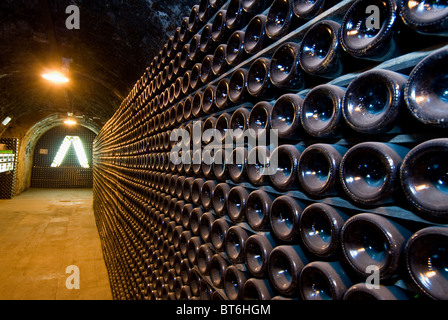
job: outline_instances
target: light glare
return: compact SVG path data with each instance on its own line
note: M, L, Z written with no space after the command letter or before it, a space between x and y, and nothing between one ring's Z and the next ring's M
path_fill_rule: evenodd
M52 72L50 73L46 73L42 75L43 78L52 82L57 83L65 83L69 82L69 79L62 74L58 72Z

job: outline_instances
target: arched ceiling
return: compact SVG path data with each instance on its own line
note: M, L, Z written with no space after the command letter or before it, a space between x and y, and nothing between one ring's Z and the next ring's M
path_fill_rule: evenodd
M192 6L198 2L190 0L89 0L1 0L0 8L0 123L7 115L13 119L10 125L18 124L17 119L34 117L36 123L51 114L65 114L69 112L92 119L100 125L110 118L154 57L180 24L183 17L188 15ZM70 82L63 87L50 84L40 76L46 68L55 63L59 66L63 56L70 59ZM65 12L68 5L77 5L80 10L80 30L70 30L66 28L66 19L70 16Z

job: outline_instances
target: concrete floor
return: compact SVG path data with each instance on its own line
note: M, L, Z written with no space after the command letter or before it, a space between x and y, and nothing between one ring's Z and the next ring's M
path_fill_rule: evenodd
M10 200L0 200L0 300L107 300L112 299L109 281L102 253L100 241L95 222L92 205L92 189L31 189ZM67 278L73 279L73 273L66 273L66 268L72 265L79 267L79 289L68 289L66 285Z

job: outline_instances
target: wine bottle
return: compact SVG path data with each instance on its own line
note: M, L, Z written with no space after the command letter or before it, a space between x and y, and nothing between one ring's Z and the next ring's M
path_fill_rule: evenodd
M245 212L247 222L253 230L260 231L264 231L269 230L270 226L270 212L272 205L273 197L269 194L262 190L253 190L249 195L247 200L246 213Z
M216 251L224 251L225 249L224 242L230 225L225 218L219 218L214 221L212 226L211 235L211 241Z
M193 64L197 63L203 58L202 53L200 49L201 41L201 35L199 34L195 34L192 38L189 44L190 44L189 49L190 50L189 54L189 58L192 62Z
M302 147L297 147L293 145L283 144L274 149L270 157L270 167L275 169L273 174L269 176L271 182L274 187L280 190L286 190L296 186L295 184L297 176L297 170L301 153L305 149ZM275 159L277 163L273 163Z
M212 23L211 30L211 36L213 41L218 44L226 43L229 35L230 35L230 29L227 28L226 17L227 11L225 10L220 10L215 16Z
M246 177L246 170L248 154L247 149L243 147L236 147L229 156L230 162L228 165L228 170L230 178L233 182L238 183L243 182Z
M310 253L320 258L334 258L340 254L340 233L343 225L349 217L349 216L337 209L327 204L321 203L313 203L305 208L299 218L299 228L302 241Z
M448 228L435 226L433 227L426 227L421 229L414 233L407 243L405 249L405 259L407 269L413 281L421 292L432 299L441 300L448 300L446 269L447 271L446 249L446 245L448 238Z
M243 295L243 288L245 283L248 278L247 272L239 270L235 265L231 265L226 268L224 275L224 282L223 286L227 296L229 300L241 300Z
M407 80L406 76L392 71L380 69L364 71L350 83L344 95L342 112L347 124L354 130L363 133L371 134L387 132L395 125L401 109L404 105L403 100L403 91Z
M331 20L321 20L313 25L306 33L302 40L300 47L299 59L301 68L309 74L326 78L335 78L341 75L343 71L343 65L341 59L341 55L342 49L340 45L338 36L339 34L340 24Z
M222 288L224 283L224 275L226 268L227 270L228 265L227 261L219 254L214 254L211 259L210 262L210 269L209 271L211 280L213 285L218 288Z
M402 226L392 220L376 214L370 213L361 213L353 216L346 221L341 230L341 239L342 251L345 259L351 267L355 271L365 278L371 275L373 267L377 268L378 274L380 280L386 280L397 277L397 273L402 262L402 253L407 241L412 234Z
M214 290L213 290L211 286L205 278L201 278L199 285L199 299L202 300L211 300L213 295Z
M209 114L213 112L215 108L215 99L214 95L215 91L215 87L211 85L208 85L204 90L202 95L202 99L201 106L203 115L204 114Z
M247 23L247 19L248 15L243 9L241 0L230 0L230 1L227 8L226 17L226 27L232 30L242 29Z
M251 150L248 154L248 161L246 169L247 175L250 183L256 186L259 186L267 184L269 180L270 166L269 158L270 156L270 152L268 148L264 146L257 146Z
M201 208L199 207L194 207L190 214L188 223L183 221L182 222L185 227L186 223L190 228L193 234L195 235L199 235L199 223L202 216L204 214ZM186 214L182 219L187 218Z
M211 209L212 205L213 205L214 191L216 187L216 182L212 180L208 180L203 183L203 184L201 188L201 203L204 209L206 210Z
M302 270L299 279L300 294L304 300L342 300L345 293L352 284L350 279L339 262L333 262L313 261L306 265Z
M258 233L248 237L246 241L245 250L244 248L245 256L245 263L249 272L254 276L258 278L262 278L267 277L268 273L268 262L269 256L271 252L276 245L274 240L270 233Z
M395 26L397 23L397 1L393 0L382 1L360 0L353 3L346 13L342 21L339 37L342 48L351 55L357 58L379 61L385 61L397 55L398 47L394 38ZM379 10L379 17L380 21L376 21L370 17L368 6L375 5Z
M230 100L228 96L229 83L227 82L230 81L226 78L222 78L217 84L216 86L214 96L215 94L215 102L218 109L222 110L227 108L230 104Z
M199 89L200 88L202 84L201 79L201 64L199 63L195 63L191 70L189 82L191 91L195 91Z
M448 193L446 188L448 173L447 161L448 157L448 139L444 138L439 138L426 141L416 146L408 153L404 159L400 169L400 179L402 188L409 202L425 217L429 219L438 219L443 222L448 216L448 204L447 206Z
M365 301L388 300L388 301L395 300L409 300L408 296L404 290L396 286L392 285L382 285L380 284L378 289L373 289L369 287L367 283L359 283L350 287L343 296L343 300L361 300Z
M207 84L213 80L214 75L212 70L213 56L212 54L207 54L203 59L201 63L200 78L203 84ZM205 53L211 52L211 50L209 50Z
M249 233L244 229L236 225L232 225L227 231L225 238L225 245L224 243L226 253L228 258L231 263L235 264L242 263L245 257L245 251L244 253L247 238L249 237Z
M299 59L300 51L300 44L293 42L286 42L277 47L273 54L270 70L271 80L276 87L292 91L300 91L305 85L305 83Z
M232 222L236 223L244 220L245 218L246 206L247 200L249 193L246 189L240 186L235 186L230 189L227 199L227 214Z
M271 206L270 215L270 220L271 228L274 234L281 240L287 242L296 242L300 238L299 227L299 219L302 212L305 207L304 205L288 195L283 195L276 198L273 202Z
M246 53L244 47L245 31L237 30L232 33L227 42L226 49L226 60L228 65L232 66L236 66L246 58Z
M217 134L220 138L221 136L221 142L223 142L227 139L226 138L230 124L231 116L229 113L222 113L218 118L216 123L215 130L220 133L218 134Z
M266 33L269 38L276 40L281 38L287 34L291 30L295 29L298 25L298 20L294 13L293 6L293 0L274 0L269 9L267 14L266 29Z
M202 133L202 139L205 144L208 144L214 140L215 140L216 134L214 127L215 128L217 120L217 118L213 116L209 116L204 122ZM204 98L206 94L204 90ZM208 132L212 133L210 134L212 135L208 135ZM204 103L203 106L204 108Z
M188 21L188 30L190 34L195 34L199 29L201 25L201 22L199 18L199 5L193 5L190 11L190 13Z
M388 202L395 192L397 184L395 180L399 179L399 172L404 156L409 150L400 146L386 143L372 142L363 142L352 147L346 152L341 161L339 169L340 180L345 193L355 202L365 205L376 205Z
M202 186L206 180L202 178L196 178L193 182L191 192L191 199L193 203L195 206L199 206L201 203L201 196L202 190L201 192Z
M270 118L272 110L273 104L267 101L258 101L253 107L250 112L248 122L249 134L253 137L257 139L263 137L267 140L268 130L270 127L271 120Z
M197 264L200 274L204 276L209 274L210 266L211 259L213 255L213 251L210 248L208 244L202 244L199 248L197 254Z
M448 35L448 30L447 7L446 3L419 1L412 2L408 0L397 1L401 18L407 26L418 32L423 34L444 36Z
M236 104L242 103L248 95L247 90L248 69L243 68L239 68L234 71L230 77L228 87L229 85L228 92L228 96L231 101Z
M444 76L447 71L447 66L448 48L445 47L430 54L416 65L413 69L410 74L404 90L404 97L407 108L418 121L427 125L438 126L444 128L448 127L447 120L447 93L442 84L444 80Z
M276 92L271 82L271 77L270 73L271 67L271 60L265 57L261 57L253 61L250 66L248 71L247 80L247 90L250 95L258 99L270 99L276 96Z
M300 274L303 268L308 262L308 261L299 245L281 245L276 247L272 250L268 260L269 265L268 270L270 279L274 287L281 295L289 297L297 294L299 290L299 286L298 286Z
M311 195L321 197L323 196L337 194L336 188L338 179L339 167L343 156L347 150L347 148L337 145L324 144L318 143L307 147L300 155L297 171L298 179L302 188Z
M243 10L249 14L254 15L255 15L262 12L268 8L274 0L242 0L242 4Z
M187 256L189 260L192 265L197 265L197 259L199 248L203 243L203 239L197 236L193 236L188 240L187 247Z
M337 2L328 0L318 0L314 1L300 0L294 0L294 5L293 7L295 15L299 18L305 20L309 20L315 17Z
M271 300L274 295L274 292L268 280L266 279L261 279L249 278L245 283L243 289L242 300Z
M225 148L218 148L214 154L214 158L213 156L214 161L212 167L213 165L213 171L217 181L226 181L228 177L228 159L229 155Z
M226 50L227 45L225 44L222 44L218 45L214 52L213 57L212 69L213 73L215 76L219 76L225 72L228 69L229 65L227 64L226 55Z
M214 189L212 199L213 207L215 212L217 216L221 216L220 217L225 215L227 211L227 204L230 188L230 186L226 183L218 183Z
M257 53L265 47L271 42L267 35L265 30L266 20L266 16L260 14L253 17L249 22L246 28L244 40L244 49L247 54L253 55Z
M271 113L271 129L278 130L278 137L288 139L298 139L300 135L300 117L302 109L303 98L296 94L287 93L281 96L277 99L273 106Z
M244 145L244 140L245 135L244 134L248 127L248 121L250 110L244 106L248 106L247 104L242 106L234 111L232 115L230 120L229 127L232 131L233 136L233 140L236 141L238 146Z
M331 137L337 135L343 119L342 112L342 103L345 92L345 88L328 84L322 84L311 89L306 95L303 101L300 117L302 126L305 131L312 136L320 138Z
M210 0L201 0L199 4L198 13L198 17L201 22L206 23L211 17L214 11L214 9L211 5L209 1Z
M210 237L213 223L215 221L215 217L212 212L206 212L200 217L199 224L199 234L204 241L205 242L211 242L211 241Z

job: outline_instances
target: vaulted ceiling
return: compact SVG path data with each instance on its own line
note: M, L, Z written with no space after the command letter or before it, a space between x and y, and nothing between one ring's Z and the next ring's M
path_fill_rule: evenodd
M0 122L8 115L13 119L11 125L20 123L15 121L26 118L30 122L36 122L52 114L66 114L73 111L75 115L92 119L101 125L111 116L154 57L180 24L183 17L188 15L192 6L198 2L193 0L110 0L1 0L0 5ZM50 84L40 76L44 70L53 64L60 65L63 57L70 59L70 81L65 87ZM66 20L70 15L65 12L68 5L77 5L80 11L80 30L66 28Z

